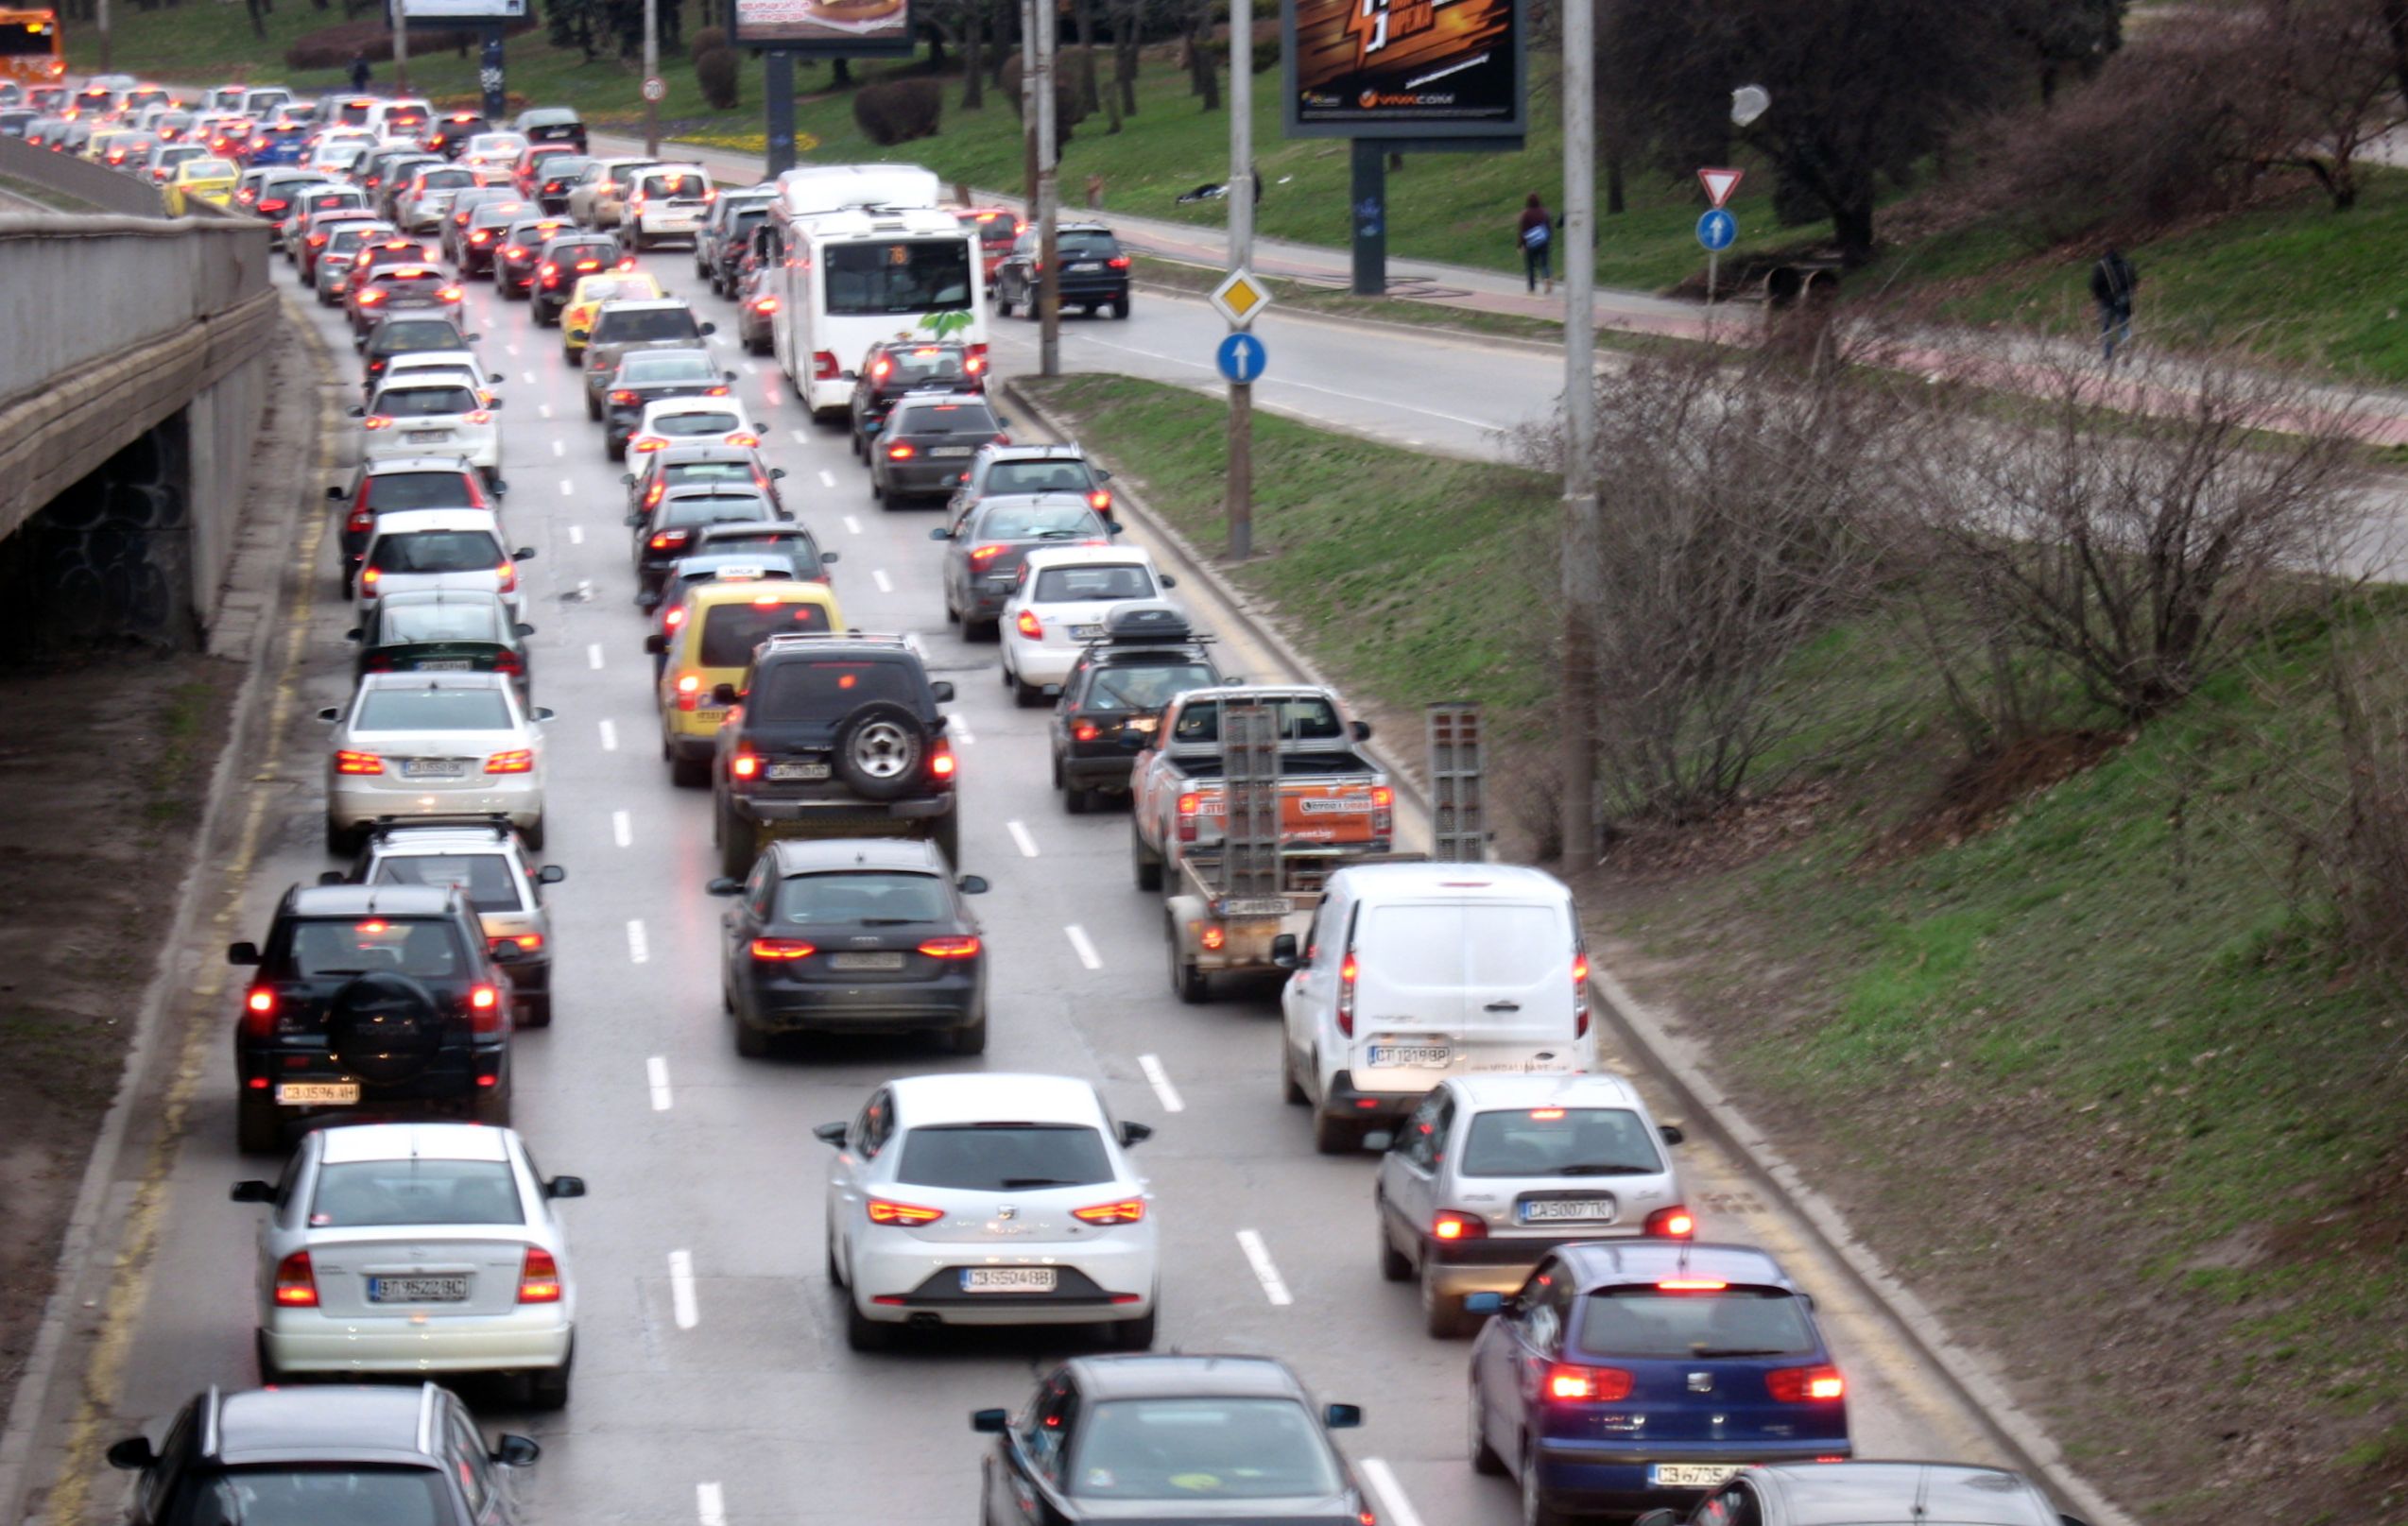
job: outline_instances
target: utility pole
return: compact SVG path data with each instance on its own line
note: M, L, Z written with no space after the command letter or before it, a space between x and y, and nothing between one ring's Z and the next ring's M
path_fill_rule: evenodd
M112 33L111 24L110 0L96 0L95 19L100 49L100 73L111 72Z
M1227 192L1228 267L1231 272L1250 270L1255 187L1251 136L1252 0L1230 0L1230 166ZM1230 382L1225 505L1230 559L1242 561L1251 556L1251 382Z
M1564 179L1561 255L1567 303L1565 317L1565 474L1562 500L1561 585L1564 617L1560 705L1563 857L1568 866L1585 868L1593 862L1596 846L1594 712L1597 671L1597 527L1593 294L1595 103L1594 0L1566 0L1561 16L1563 57L1562 121Z
M392 10L393 55L397 94L404 96L409 94L408 60L408 35L407 0L389 0Z
M647 81L659 77L658 0L644 0L644 78ZM660 142L658 103L647 91L645 103L645 152L647 157L658 158Z
M1059 259L1058 231L1058 195L1056 67L1058 18L1055 0L1033 0L1032 12L1037 20L1038 205L1041 233L1041 375L1059 376Z
M1036 20L1041 0L1022 0L1021 15L1022 26L1021 117L1023 135L1023 221L1033 223L1037 220L1039 197L1039 129L1036 89L1038 63L1036 49Z

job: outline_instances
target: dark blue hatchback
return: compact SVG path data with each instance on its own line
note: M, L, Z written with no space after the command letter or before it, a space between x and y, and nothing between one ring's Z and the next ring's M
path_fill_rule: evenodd
M1475 1468L1519 1478L1527 1522L1549 1523L1568 1512L1632 1512L1694 1501L1749 1463L1838 1461L1850 1456L1844 1381L1812 1316L1811 1302L1764 1252L1739 1246L1623 1242L1574 1243L1549 1254L1515 1295L1474 1295L1467 1310L1495 1309L1472 1351L1471 1442Z

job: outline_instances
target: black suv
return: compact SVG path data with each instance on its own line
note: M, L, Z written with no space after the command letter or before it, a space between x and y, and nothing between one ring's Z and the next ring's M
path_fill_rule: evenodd
M1109 305L1117 320L1129 317L1130 260L1109 229L1099 224L1068 222L1056 230L1059 300L1062 308L1083 307L1092 315ZM995 271L994 285L996 315L1008 317L1016 305L1032 321L1039 317L1041 232L1033 224L1021 234Z
M1180 693L1243 681L1220 673L1205 645L1212 638L1195 634L1174 605L1148 602L1128 604L1113 610L1105 625L1106 637L1086 646L1067 676L1050 725L1053 783L1072 814L1088 813L1099 794L1127 794L1133 756L1127 739L1151 733L1162 709Z
M172 1526L235 1520L407 1523L411 1526L510 1526L523 1517L502 1471L530 1466L541 1454L536 1441L505 1433L490 1449L470 1413L454 1394L431 1382L418 1386L331 1385L223 1393L214 1385L180 1409L158 1446L140 1434L116 1442L106 1453L112 1466L141 1472L128 1517L134 1526Z
M884 426L896 400L906 392L926 387L966 393L981 392L984 386L985 357L959 341L927 342L904 338L885 340L872 345L853 376L855 384L850 403L852 450L866 461L870 440Z
M542 247L528 295L537 323L542 326L557 326L579 279L619 265L623 258L616 238L609 234L563 232Z
M766 835L852 837L896 835L930 838L956 866L959 861L955 759L937 705L954 699L952 683L928 679L920 653L901 636L851 632L776 635L757 647L742 685L718 684L714 702L731 707L718 733L713 770L714 836L722 876L740 879L751 870Z
M890 507L908 495L948 498L964 480L977 448L989 443L1008 443L1007 420L996 414L983 394L955 391L940 386L909 391L896 401L882 429L869 445L871 494Z
M290 887L283 898L264 947L240 941L228 947L228 963L258 969L244 995L235 1037L238 1145L249 1154L276 1151L286 1122L454 1111L492 1125L509 1123L512 986L503 968L520 955L514 944L490 948L474 908L459 890L451 887L335 884Z

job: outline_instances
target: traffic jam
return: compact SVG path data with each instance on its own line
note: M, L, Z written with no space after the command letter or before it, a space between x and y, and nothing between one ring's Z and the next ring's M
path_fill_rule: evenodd
M1380 739L1341 692L1293 675L1147 533L1110 472L1009 400L998 375L1029 349L1034 231L907 164L813 164L740 187L686 160L613 153L564 107L496 121L404 97L228 85L201 95L109 76L14 93L0 129L154 183L165 208L268 223L292 312L331 368L329 466L305 607L299 815L259 866L228 961L228 1044L213 1062L170 1212L227 1262L152 1296L178 1332L128 1387L145 1427L109 1449L138 1522L429 1526L600 1515L615 1518L1335 1523L2070 1521L2033 1481L1985 1462L1888 1461L1919 1432L1869 1411L1819 1286L1702 1188L1687 1133L1608 1060L1574 893L1540 868L1495 863L1459 808L1434 832L1383 759L1426 744L1430 788L1460 808L1481 778L1477 707L1433 706L1428 738ZM1129 260L1105 225L1064 240L1064 289L1103 334L1130 334Z

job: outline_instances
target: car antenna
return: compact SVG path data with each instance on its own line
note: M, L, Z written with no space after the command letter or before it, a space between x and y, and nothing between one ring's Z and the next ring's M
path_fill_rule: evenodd
M1928 1519L1927 1495L1931 1473L1930 1467L1926 1466L1918 1469L1916 1493L1910 1507L1910 1515L1915 1522L1922 1522Z

